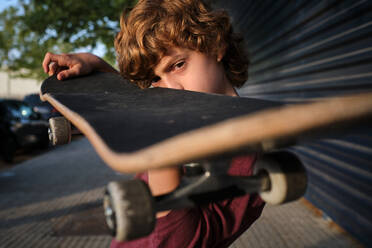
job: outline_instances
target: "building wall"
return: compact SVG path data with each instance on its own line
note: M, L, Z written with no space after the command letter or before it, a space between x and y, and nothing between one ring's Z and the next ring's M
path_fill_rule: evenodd
M5 72L0 71L0 98L15 98L19 99L23 98L26 94L34 93L38 93L39 91L40 86L40 82L36 80L32 79L16 78L9 77L7 73Z
M251 65L249 71L250 76L245 87L239 91L242 96L289 102L300 102L332 96L368 91L372 91L372 1L362 0L353 1L341 0L330 0L318 1L306 0L286 1L282 0L268 1L221 0L215 5L227 9L232 15L235 26L244 35L250 55ZM307 169L309 178L309 186L305 197L324 212L325 216L330 218L361 241L368 247L372 246L372 129L371 126L363 128L356 128L351 132L335 139L326 139L290 148L300 156Z

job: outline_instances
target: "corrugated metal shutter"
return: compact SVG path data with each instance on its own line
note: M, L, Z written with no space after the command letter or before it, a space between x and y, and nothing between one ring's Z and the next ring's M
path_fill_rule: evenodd
M244 34L251 57L250 77L245 87L239 91L242 96L253 97L290 102L303 101L329 96L359 92L372 91L372 1L343 1L337 0L315 1L255 1L233 0L231 1L217 1L215 5L228 9L233 17L235 27ZM357 130L339 139L328 139L292 148L300 156L308 169L310 184L305 197L322 210L333 220L368 246L372 246L372 127L361 130Z

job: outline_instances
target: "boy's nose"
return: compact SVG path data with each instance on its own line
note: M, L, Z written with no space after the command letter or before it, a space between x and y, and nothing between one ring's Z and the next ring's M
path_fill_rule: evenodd
M164 83L164 87L173 89L177 89L182 90L184 89L182 85L183 84L181 84L175 80L171 78L164 78L163 83Z

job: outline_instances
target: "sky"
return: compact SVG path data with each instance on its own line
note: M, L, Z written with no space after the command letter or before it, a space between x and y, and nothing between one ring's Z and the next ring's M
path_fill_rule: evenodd
M1 11L6 8L12 5L15 5L17 1L18 0L0 0L0 11Z

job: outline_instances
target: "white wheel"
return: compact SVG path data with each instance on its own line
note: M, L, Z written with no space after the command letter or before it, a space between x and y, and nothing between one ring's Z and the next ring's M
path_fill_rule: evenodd
M115 239L119 241L127 241L142 237L150 234L154 228L156 219L154 208L154 201L148 186L142 180L133 180L117 182L111 182L108 184L104 198L104 209L107 223Z
M304 195L307 185L307 178L305 169L299 159L294 155L288 152L278 152L266 155L265 155L256 162L255 167L255 174L265 173L269 177L270 185L269 189L260 193L261 198L267 203L276 205L285 203L291 201L296 200Z
M71 125L69 121L65 118L63 117L55 117L49 119L49 131L48 129L49 135L49 139L52 145L61 145L69 143L71 140Z

